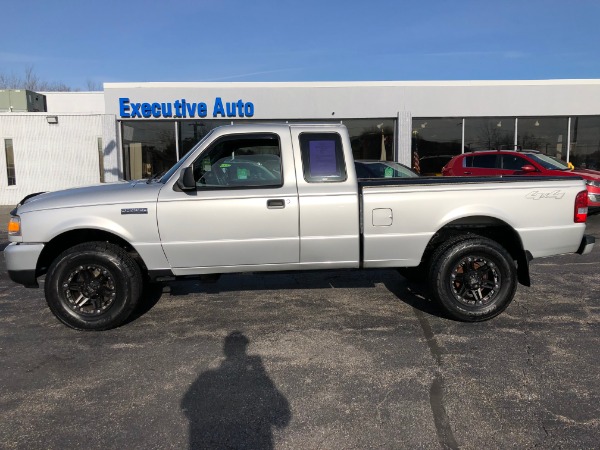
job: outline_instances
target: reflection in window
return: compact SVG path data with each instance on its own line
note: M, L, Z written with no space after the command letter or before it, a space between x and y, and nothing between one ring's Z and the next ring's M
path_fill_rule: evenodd
M490 117L488 118L469 118L465 119L465 149L469 151L497 149L514 149L515 127L515 117Z
M341 122L347 127L349 132L354 159L361 160L381 160L394 161L394 135L395 119L346 119Z
M568 117L528 117L518 119L517 134L517 144L522 149L530 149L537 150L545 154L561 159L566 160L567 152L567 141L568 121Z
M220 138L207 152L203 152L202 156L194 162L194 178L198 188L250 187L265 186L281 186L282 182L280 146L278 136L271 134L247 134Z
M474 156L469 156L465 157L465 167L484 168L496 168L497 156L494 152L493 154L480 155Z
M135 179L148 178L155 174L159 174L167 170L176 162L175 123L171 121L123 121L122 130L125 175L125 179Z
M572 117L571 122L571 144L569 158L571 163L577 167L596 170L600 170L600 116L582 116L578 117Z
M412 126L412 166L415 171L424 175L439 175L443 166L454 156L461 153L462 133L462 118L444 118L438 119L430 118L428 119L413 119Z
M7 174L8 186L16 185L16 181L15 164L14 158L13 139L4 139L5 149L6 162L7 170Z

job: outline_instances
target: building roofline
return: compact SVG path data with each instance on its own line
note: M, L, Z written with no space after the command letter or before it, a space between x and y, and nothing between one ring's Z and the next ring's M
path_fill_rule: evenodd
M600 79L548 79L546 80L443 80L419 81L328 81L292 82L232 82L228 81L170 82L116 82L104 83L104 89L127 88L184 88L235 87L273 87L277 88L310 87L310 88L321 87L333 88L338 87L422 87L476 86L542 86L565 85L600 85Z

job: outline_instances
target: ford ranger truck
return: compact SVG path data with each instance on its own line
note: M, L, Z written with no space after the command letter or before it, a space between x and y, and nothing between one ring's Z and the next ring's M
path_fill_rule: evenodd
M62 323L81 330L105 330L122 324L142 300L146 283L229 273L326 269L405 268L423 275L433 295L451 318L466 321L482 321L500 314L513 299L518 283L530 285L528 263L531 259L567 253L587 254L594 246L594 238L585 234L588 194L581 179L517 177L493 178L405 178L357 179L348 132L343 125L252 124L215 128L169 171L151 179L100 185L27 196L12 212L9 227L10 245L4 250L9 278L28 287L38 287L38 278L45 275L44 290L49 308Z

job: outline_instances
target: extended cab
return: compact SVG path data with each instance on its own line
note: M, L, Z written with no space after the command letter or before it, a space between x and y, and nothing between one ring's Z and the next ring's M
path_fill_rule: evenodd
M9 227L10 244L4 251L10 278L26 286L37 286L37 278L45 274L45 294L50 309L64 324L77 329L103 330L122 324L141 300L144 283L223 273L315 269L414 268L428 277L433 297L438 299L451 317L469 321L487 320L503 311L514 297L518 281L529 286L529 259L572 252L589 253L595 240L584 234L587 211L587 193L582 179L534 178L407 178L357 179L348 133L343 125L258 125L231 125L215 129L163 176L150 179L88 187L29 196L13 211Z

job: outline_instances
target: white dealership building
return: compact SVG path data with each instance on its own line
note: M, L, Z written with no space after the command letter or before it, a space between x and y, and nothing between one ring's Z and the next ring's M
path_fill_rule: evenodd
M60 92L0 91L0 205L14 205L27 194L89 184L147 177L172 165L212 128L223 124L257 122L343 122L349 129L355 159L392 159L411 166L425 174L437 174L450 157L462 152L481 149L520 148L534 149L587 168L600 169L600 80L393 82L227 83L105 83L103 92Z

